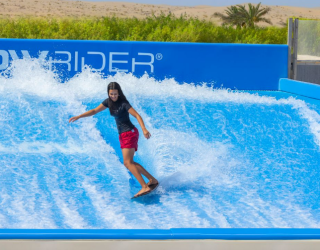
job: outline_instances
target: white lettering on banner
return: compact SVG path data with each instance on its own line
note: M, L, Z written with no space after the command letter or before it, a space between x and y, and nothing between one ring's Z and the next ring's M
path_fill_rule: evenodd
M4 50L0 50L0 57L2 57L2 63L0 65L0 70L4 70L8 67L9 63L9 56L8 52Z
M113 63L121 63L126 64L129 62L127 61L119 61L113 60L113 56L116 55L129 55L129 53L125 52L110 52L109 55L109 72L128 72L128 70L115 68L113 67Z
M90 51L88 52L87 53L87 54L98 55L100 55L102 58L102 64L101 68L97 69L93 69L97 71L102 71L105 67L106 63L106 59L105 54L101 52L96 52ZM85 63L85 59L83 56L82 58L82 70L84 67Z
M68 58L66 61L60 60L54 60L53 62L52 57L49 57L49 65L51 71L52 69L52 65L53 63L58 64L56 63L63 64L67 64L68 66L68 71L71 71L71 53L67 51L55 51L55 54L65 54L69 57Z
M10 56L11 56L13 60L18 60L19 58L16 52L17 51L11 50L9 50ZM29 58L31 57L26 57ZM25 56L24 54L23 56Z
M139 59L130 57L129 52L109 52L109 72L129 72L130 70L129 60L131 59L132 65L131 70L135 73L137 65L138 66L150 67L150 72L153 73L154 69L155 56L151 53L147 53L137 52ZM63 60L50 56L48 60L49 64L49 69L53 71L53 64L63 64L67 65L67 70L71 71L74 66L74 71L78 72L79 68L79 51L74 51L74 56L68 51L53 51L54 55L65 55ZM81 67L80 71L82 71L88 56L93 57L95 62L97 61L102 62L100 68L93 68L97 71L101 71L105 69L107 61L105 53L97 51L88 51L86 57L81 57ZM9 55L14 60L20 59L16 50L0 50L0 70L6 69L9 65L10 60ZM48 57L49 51L39 51L38 59L44 60ZM23 58L30 59L31 57L29 51L25 50L21 50L22 56ZM161 61L162 57L161 53L161 59L158 58L159 52L156 59ZM101 57L101 61L97 59L97 56ZM142 60L139 58L143 58L145 60ZM93 59L89 60L93 62ZM144 58L149 57L146 59Z
M132 58L132 72L135 72L135 65L147 65L151 67L151 73L155 72L154 71L154 65L153 67L154 59L154 55L150 53L138 53L138 55L146 56L150 56L151 57L151 61L149 62L135 62L135 58Z
M78 51L75 51L75 71L78 71Z
M46 60L45 59L47 56L49 52L50 51L44 51L40 52L40 55L38 57L38 59L42 60Z
M10 56L11 56L13 60L15 60L19 59L18 55L17 55L16 51L12 50L9 50ZM40 52L40 54L38 58L41 60L44 60L49 52L50 51L44 51ZM28 51L26 50L21 50L23 57L23 58L30 59L31 57Z

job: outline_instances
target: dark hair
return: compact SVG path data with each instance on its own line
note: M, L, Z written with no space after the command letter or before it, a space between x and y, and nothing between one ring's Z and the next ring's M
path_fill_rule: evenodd
M110 82L108 85L107 89L108 93L108 105L110 112L110 114L114 112L113 111L117 109L122 102L128 102L126 96L124 95L120 86L117 82ZM114 102L110 99L109 95L109 91L111 90L118 90L118 95L119 93L118 100L115 102Z

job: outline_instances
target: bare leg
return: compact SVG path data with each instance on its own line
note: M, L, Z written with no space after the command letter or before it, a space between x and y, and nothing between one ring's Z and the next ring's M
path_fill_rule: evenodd
M138 168L138 165L135 164L133 160L134 152L135 154L135 149L133 148L123 148L122 151L124 162L124 164L128 169L135 177L138 181L142 187L142 188L136 195L149 191L151 190L145 182Z
M149 183L148 181L147 185L159 183L158 182L147 170L145 170L139 163L135 162L134 163L138 169L139 172L145 176L149 179Z

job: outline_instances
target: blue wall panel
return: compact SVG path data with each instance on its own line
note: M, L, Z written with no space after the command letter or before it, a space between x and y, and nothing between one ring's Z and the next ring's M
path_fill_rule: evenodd
M303 96L320 100L320 85L311 83L304 82L288 79L280 79L279 84L279 90L282 91L290 93L297 94Z
M200 84L204 82L210 84L215 83L214 86L242 90L278 90L278 79L287 77L288 46L284 45L261 45L227 44L175 43L151 42L129 42L107 41L86 41L50 40L0 39L0 72L6 69L12 59L27 57L41 58L49 62L49 67L56 70L64 81L82 71L83 65L89 65L106 75L114 74L118 71L130 72L139 77L146 72L158 80L174 77L180 83L184 82Z

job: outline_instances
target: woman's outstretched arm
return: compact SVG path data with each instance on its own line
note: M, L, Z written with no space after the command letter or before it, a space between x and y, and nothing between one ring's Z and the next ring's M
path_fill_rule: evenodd
M78 116L73 117L69 119L69 123L72 122L73 122L81 118L92 116L106 109L106 107L104 105L100 104L99 106L82 114Z
M140 126L142 130L145 137L145 138L149 139L151 136L151 135L147 129L146 129L143 121L140 115L131 107L128 111L129 113L137 119Z

